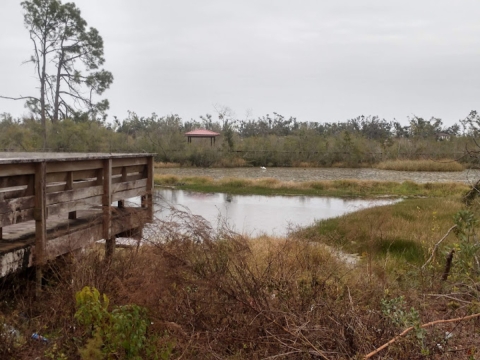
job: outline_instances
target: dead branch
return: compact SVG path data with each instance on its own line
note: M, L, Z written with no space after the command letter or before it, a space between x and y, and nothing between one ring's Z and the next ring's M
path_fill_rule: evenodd
M447 232L435 245L433 249L430 257L424 264L421 268L423 270L429 262L433 259L435 254L438 247L443 241L450 233L453 230L457 227L457 225L453 225Z
M364 358L365 360L372 357L399 339L407 334L415 328L413 326L406 329L400 334L393 338L389 341L383 345L368 354ZM427 328L437 324L447 323L460 321L467 320L475 318L480 317L480 313L470 315L458 318L442 320L438 320L427 323L420 326L420 328Z
M38 100L37 98L30 96L11 97L4 96L0 95L0 98L4 99L13 100L20 100L31 99Z

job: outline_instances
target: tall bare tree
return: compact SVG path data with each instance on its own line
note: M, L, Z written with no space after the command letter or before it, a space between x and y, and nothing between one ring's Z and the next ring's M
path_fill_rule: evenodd
M103 40L96 28L87 28L87 22L82 18L80 9L73 3L63 3L59 0L28 0L21 3L24 13L24 22L33 44L33 53L29 61L34 64L39 83L40 96L30 96L14 98L8 97L2 97L16 100L25 99L32 112L39 115L44 133L44 147L46 142L46 120L50 119L54 124L61 118L78 116L85 112L93 116L103 115L109 106L107 99L95 102L94 96L102 94L113 83L113 75L100 67L104 64L104 51Z

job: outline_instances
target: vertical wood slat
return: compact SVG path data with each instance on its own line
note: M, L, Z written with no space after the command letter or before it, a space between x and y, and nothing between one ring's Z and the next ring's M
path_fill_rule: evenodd
M73 173L74 172L70 171L66 173L68 174L67 175L65 189L66 191L74 189L73 188ZM68 219L72 219L73 220L77 218L77 213L76 211L72 211L68 213Z
M102 203L103 213L103 236L106 242L105 246L106 256L108 260L113 254L115 246L115 239L112 235L111 231L112 215L111 202L112 204L112 159L108 159L103 161L103 199Z
M147 165L145 169L145 175L147 179L146 190L147 194L141 197L141 206L148 209L147 216L147 221L153 221L153 180L154 182L153 175L153 156L149 156L147 159Z
M45 263L46 237L46 221L47 217L46 210L46 162L43 161L35 164L35 185L34 189L35 193L34 197L35 201L34 213L35 225L35 254L36 276L36 292L38 296L41 291L43 273L42 272L42 268Z
M27 187L25 194L25 196L30 196L34 195L35 191L35 176L30 174Z
M154 175L153 156L149 156L147 160L147 181L146 188L147 194L148 216L148 221L153 221L153 212L154 208L153 203L153 199L154 179Z
M125 165L123 168L122 166L122 171L121 176L122 182L126 182L127 180L127 168ZM124 208L125 204L124 200L119 200L118 203L118 208Z

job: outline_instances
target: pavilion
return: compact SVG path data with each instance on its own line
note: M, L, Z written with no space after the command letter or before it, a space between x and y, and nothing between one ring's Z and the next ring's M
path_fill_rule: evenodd
M188 143L191 143L193 137L194 138L210 138L211 146L215 144L215 140L217 136L220 136L220 133L217 133L209 130L203 129L196 129L189 132L185 133L185 136L187 136Z

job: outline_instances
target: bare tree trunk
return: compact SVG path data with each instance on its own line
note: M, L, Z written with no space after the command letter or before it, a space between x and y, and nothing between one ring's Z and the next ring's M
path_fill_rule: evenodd
M56 87L54 97L55 95L54 104L54 109L52 121L53 124L57 123L59 119L59 97L60 87L61 75L61 71L63 67L63 63L65 54L63 50L63 44L62 46L62 50L57 68Z
M46 103L45 99L46 69L46 37L44 37L42 47L42 67L40 79L40 90L41 96L40 94L41 117L41 123L43 135L43 150L46 151L47 141L46 116Z

